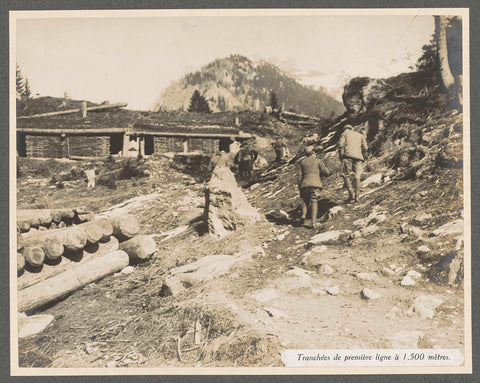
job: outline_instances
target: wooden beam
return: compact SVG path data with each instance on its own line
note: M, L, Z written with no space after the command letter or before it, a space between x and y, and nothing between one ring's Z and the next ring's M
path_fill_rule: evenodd
M18 116L17 119L26 119L42 117L46 117L59 115L63 115L77 113L81 112L82 109L69 109L71 110L58 111L38 114L26 116ZM115 103L115 104L95 106L86 108L87 111L95 111L109 109L113 109L118 108L125 107L129 104L125 103Z
M121 133L125 133L127 130L127 128L68 128L61 128L57 129L47 128L46 129L40 128L27 128L17 127L16 131L22 133L29 134L62 135L60 134L73 135L83 135L88 134L97 135L101 135L105 136L110 134Z

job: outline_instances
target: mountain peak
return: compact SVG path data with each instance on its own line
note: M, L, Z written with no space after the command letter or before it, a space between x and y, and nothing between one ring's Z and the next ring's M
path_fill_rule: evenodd
M187 110L193 93L197 89L202 96L206 98L212 111L217 112L247 110L263 110L270 102L270 93L274 92L280 104L287 110L322 117L328 117L341 114L344 110L343 105L322 91L298 83L292 75L265 60L253 61L246 57L238 54L233 54L228 57L214 60L197 71L189 73L179 80L173 83L163 91L153 110L163 110L167 111L180 110Z

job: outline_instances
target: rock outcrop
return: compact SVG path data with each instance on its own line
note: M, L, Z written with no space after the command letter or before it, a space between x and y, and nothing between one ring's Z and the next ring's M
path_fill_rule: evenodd
M209 232L213 237L222 238L239 227L251 224L261 219L261 216L254 207L250 205L246 197L238 185L232 172L227 167L221 167L214 169L211 179L205 190L205 204L204 219Z

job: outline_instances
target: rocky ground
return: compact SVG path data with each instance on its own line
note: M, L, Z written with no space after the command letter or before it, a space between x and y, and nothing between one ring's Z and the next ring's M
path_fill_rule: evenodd
M363 179L363 195L359 204L345 205L341 179L334 175L325 181L321 227L314 230L297 225L299 197L294 178L296 171L294 163L264 172L253 181L242 185L248 200L260 212L261 220L217 239L206 234L201 218L205 202L203 180L187 174L186 169L168 159L148 159L141 167L146 170L146 177L124 179L89 190L81 177L59 183L38 170L42 162L21 161L17 191L19 207L62 207L71 205L73 195L77 205L84 205L98 213L131 212L139 217L143 233L154 235L159 251L147 262L133 265L133 269L107 277L42 310L56 317L52 325L39 335L19 340L19 366L57 367L258 366L281 366L280 354L285 348L464 348L463 243L463 178L461 169L438 168L426 178L406 179L382 163L372 160ZM57 171L96 165L54 161ZM334 155L326 157L326 165L334 170L339 166Z

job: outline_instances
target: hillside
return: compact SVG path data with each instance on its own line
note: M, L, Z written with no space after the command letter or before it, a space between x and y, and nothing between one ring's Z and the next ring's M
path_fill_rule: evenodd
M320 227L311 230L298 223L300 198L296 183L297 166L294 155L302 150L300 131L270 115L263 120L248 119L252 132L272 132L261 139L260 155L270 161L275 157L269 140L281 131L293 156L288 164L257 169L251 181L240 183L247 198L263 218L220 239L205 234L202 219L206 202L204 165L209 158L162 157L140 160L114 159L110 162L84 162L20 159L20 177L17 184L18 206L25 208L59 208L68 206L72 199L96 212L129 212L139 217L143 234L153 235L159 249L149 261L133 265L132 273L111 275L39 311L54 316L53 324L40 335L19 340L19 363L26 367L155 367L282 366L280 355L284 349L457 349L466 354L464 277L463 112L449 108L432 72L419 71L386 79L354 78L346 85L343 96L346 111L333 122L314 128L319 137L316 149L334 175L325 178L319 212ZM335 145L345 123L368 127L367 137L371 157L366 161L359 204L346 204ZM141 178L111 180L92 191L86 189L83 177L59 182L54 176L60 173L75 174L94 165L102 175L113 167L146 168ZM189 278L180 291L174 292L169 280L186 269ZM219 260L205 269L201 269L209 259ZM227 268L220 260L238 260Z
M218 59L200 69L196 72L188 74L165 89L154 106L154 110L187 110L193 93L197 88L208 101L213 112L239 110L247 110L260 111L270 103L270 92L273 91L276 95L280 106L285 103L285 110L292 109L297 112L320 117L329 117L341 114L344 110L342 104L334 99L325 92L301 85L290 75L283 72L277 67L264 61L254 62L245 57L237 55L233 55L227 58Z

